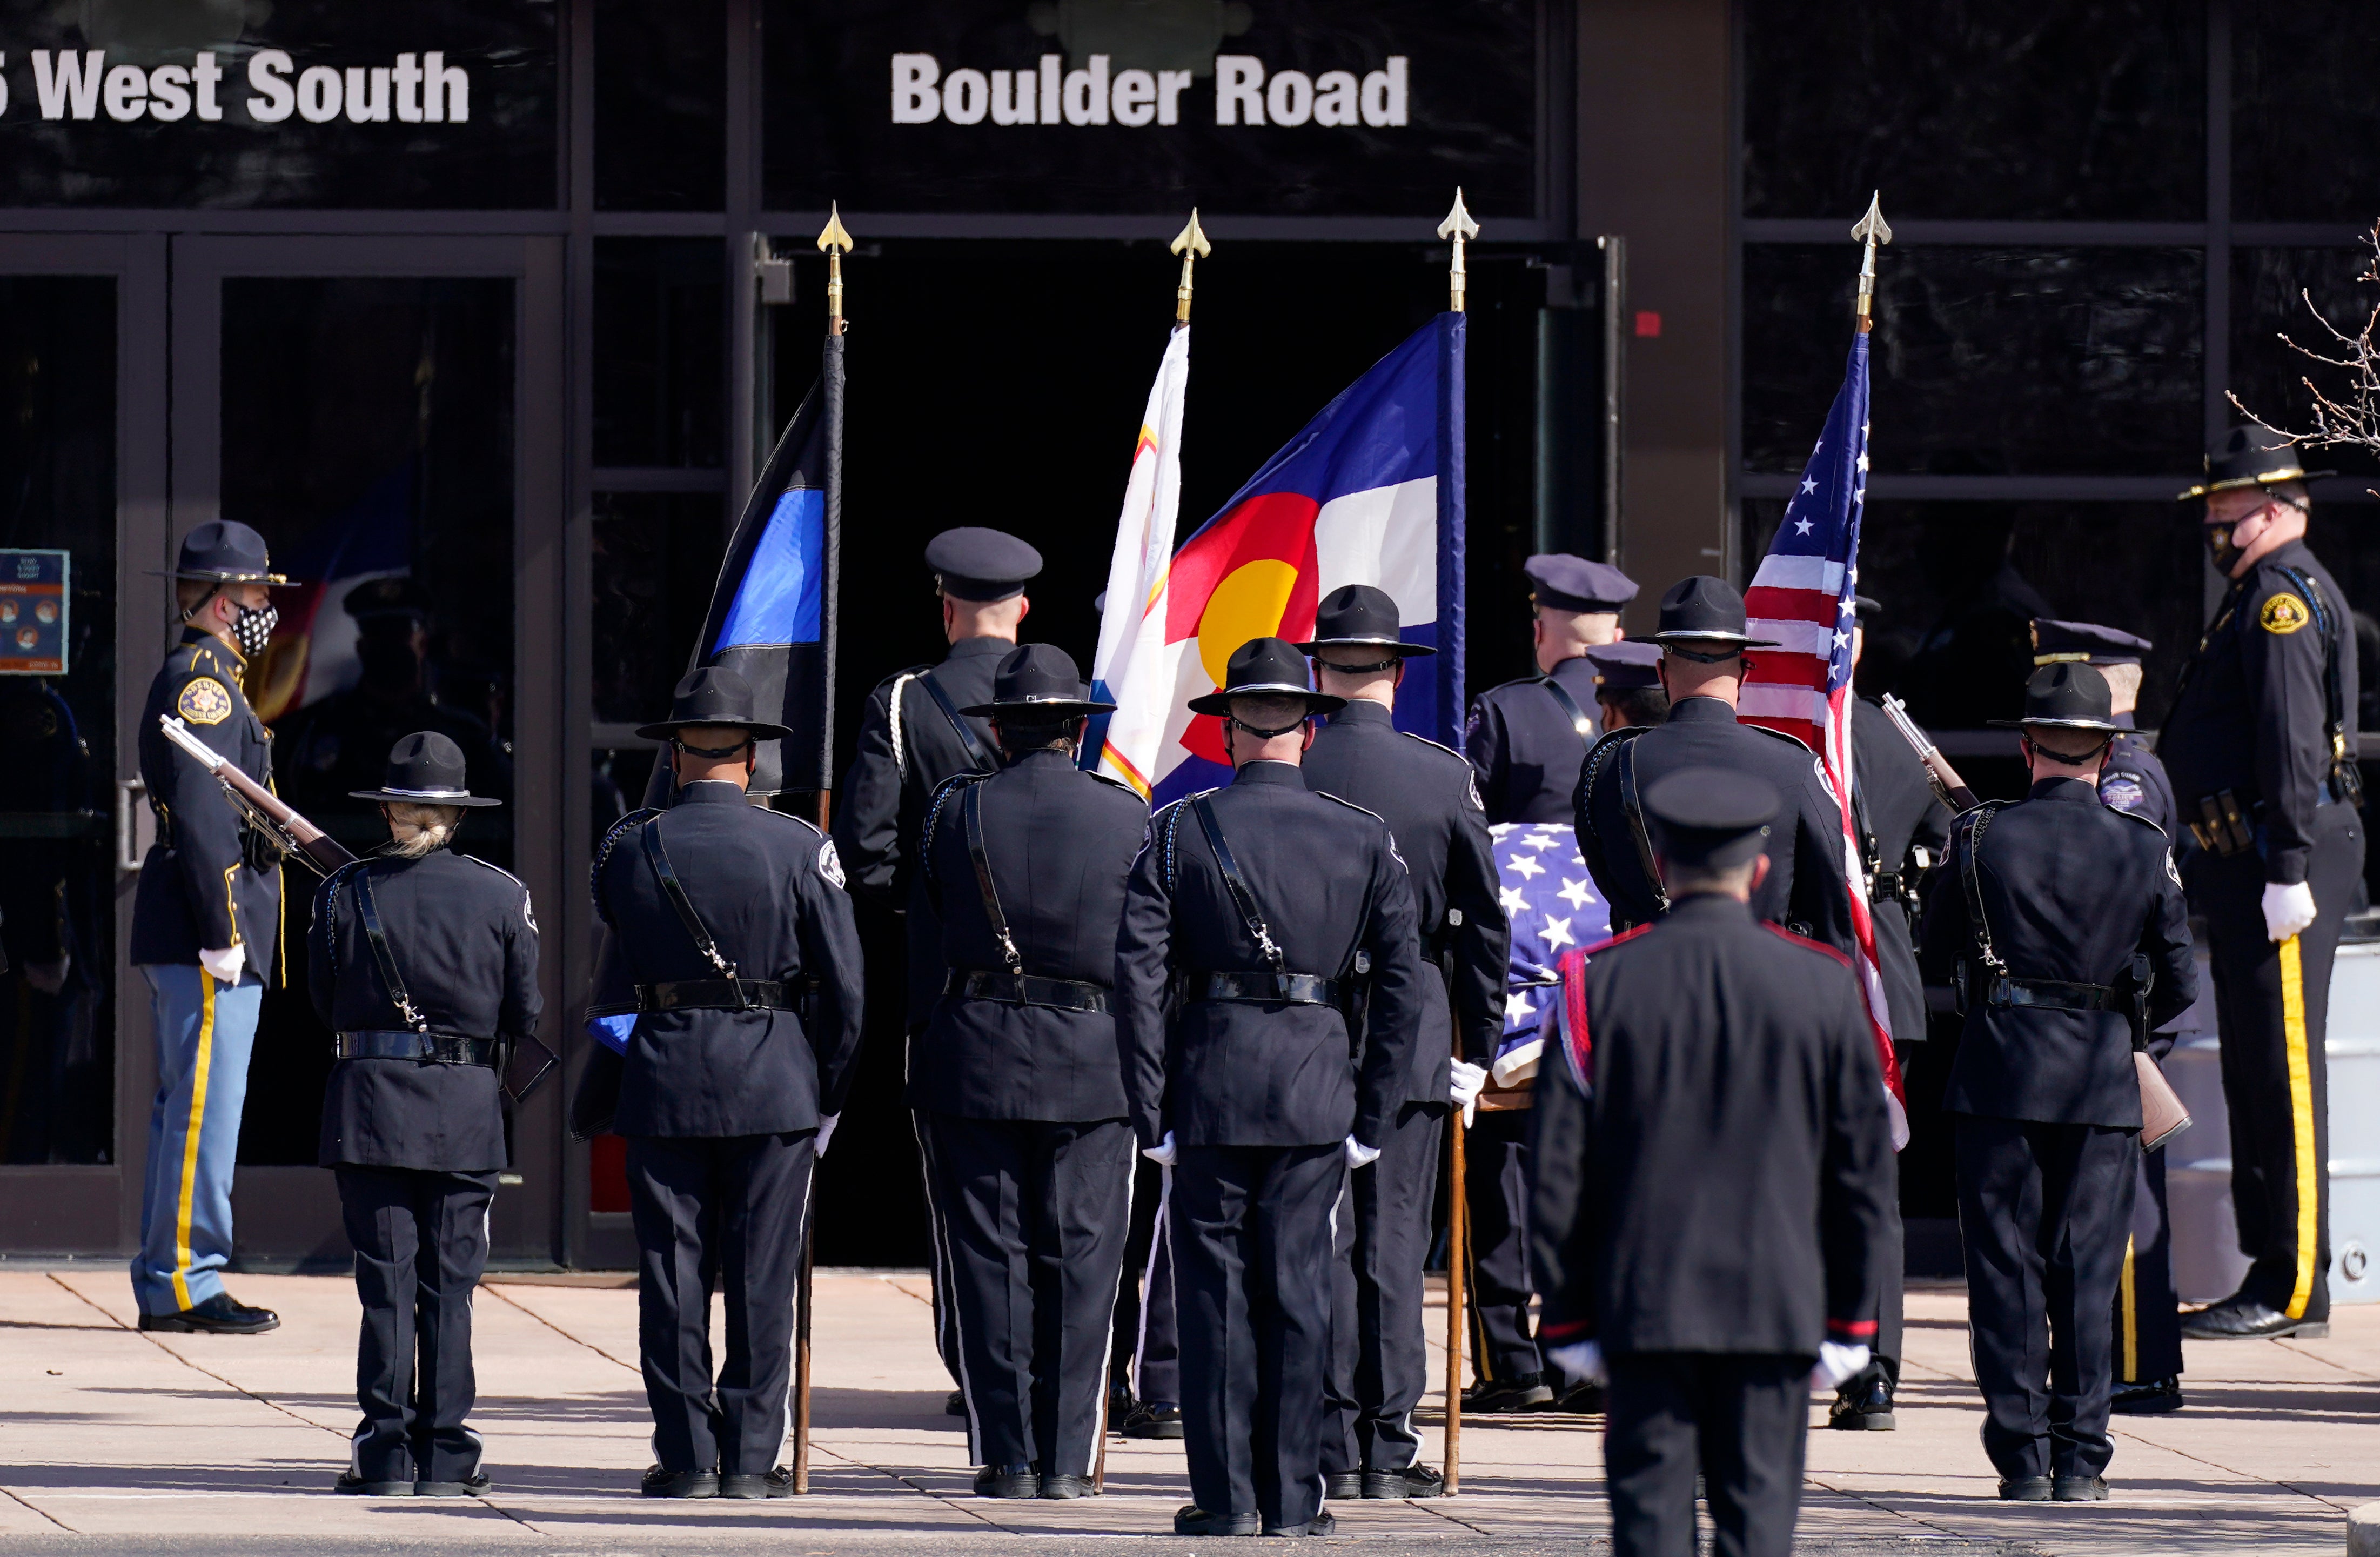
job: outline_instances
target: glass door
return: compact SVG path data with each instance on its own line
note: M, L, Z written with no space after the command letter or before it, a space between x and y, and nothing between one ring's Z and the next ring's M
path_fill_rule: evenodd
M553 643L558 554L559 396L548 315L552 239L191 238L175 239L175 531L219 517L246 521L266 536L276 568L300 584L280 594L281 627L249 673L249 695L273 734L275 778L283 797L358 854L386 839L376 808L348 792L378 785L389 748L411 731L439 730L465 750L472 788L509 803L472 816L456 846L525 878L540 907L556 900L559 818L549 805ZM234 1198L241 1257L273 1263L345 1258L333 1186L313 1163L331 1038L311 1009L302 948L316 878L296 864L286 868L283 955L267 991L250 1071ZM494 1246L500 1259L551 1259L559 1239L559 1087L548 1086L515 1121L514 1167L495 1202ZM546 947L547 1006L559 1019L559 944Z

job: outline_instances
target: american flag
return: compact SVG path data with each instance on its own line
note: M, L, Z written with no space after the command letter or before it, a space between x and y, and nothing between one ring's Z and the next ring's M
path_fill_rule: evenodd
M1739 706L1740 719L1794 736L1817 753L1841 813L1844 864L1858 953L1855 965L1885 1077L1896 1150L1909 1138L1906 1116L1851 799L1852 778L1851 712L1858 546L1868 465L1870 340L1864 331L1854 335L1844 381L1779 529L1745 597L1750 637L1776 640L1781 647L1755 651Z

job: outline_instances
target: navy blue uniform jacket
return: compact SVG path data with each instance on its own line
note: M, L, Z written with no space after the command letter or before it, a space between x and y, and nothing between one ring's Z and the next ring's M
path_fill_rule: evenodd
M1572 821L1570 801L1586 749L1598 732L1600 712L1596 698L1597 673L1592 663L1582 655L1559 663L1551 675L1577 703L1591 724L1584 736L1544 684L1547 676L1530 676L1501 684L1475 699L1466 724L1465 751L1477 774L1488 822L1560 822Z

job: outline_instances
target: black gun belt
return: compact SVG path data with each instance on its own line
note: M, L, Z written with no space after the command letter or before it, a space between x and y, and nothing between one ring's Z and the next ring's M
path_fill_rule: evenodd
M967 998L1064 1010L1103 1014L1111 1010L1109 989L1097 983L996 971L951 969L946 976L943 993Z
M334 1036L335 1057L341 1060L370 1058L422 1061L450 1064L495 1066L500 1045L497 1040L403 1030L341 1031Z
M1873 903L1881 904L1899 901L1902 884L1901 878L1898 872L1877 871L1871 874L1869 880L1869 895Z
M2119 1010L2124 1006L2124 995L2112 986L2044 979L2027 979L1992 974L1984 982L1984 1004L1989 1007L2019 1007L2088 1012Z
M1337 981L1308 974L1256 972L1207 972L1189 975L1186 998L1195 1002L1230 1002L1269 1004L1306 1004L1337 1007L1342 1004L1341 986Z
M728 979L698 979L637 985L637 1011L641 1014L690 1009L765 1010L798 1011L803 986L783 981Z

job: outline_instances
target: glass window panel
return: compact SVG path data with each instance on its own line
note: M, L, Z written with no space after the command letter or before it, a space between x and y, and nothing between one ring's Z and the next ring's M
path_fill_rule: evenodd
M2313 397L2306 379L2336 397L2348 393L2349 371L2315 361L2283 339L2328 357L2340 358L2344 350L2321 322L2326 320L2351 336L2359 333L2380 302L2380 286L2360 280L2374 264L2369 249L2245 249L2234 252L2230 387L2242 405L2275 426L2295 431L2311 428ZM2306 451L2305 463L2312 468L2335 468L2358 474L2380 474L2380 457L2366 449L2335 448Z
M402 6L310 0L215 4L97 4L11 7L6 57L7 111L0 119L0 205L211 208L551 209L557 190L557 79L553 0L410 0ZM108 105L67 94L42 103L33 54L103 52L105 71L139 70L140 81ZM437 63L434 120L428 67Z
M223 283L221 510L262 530L280 569L307 586L281 594L282 628L250 676L252 696L273 728L277 787L291 803L358 853L387 838L376 805L347 795L380 784L390 747L412 731L438 729L463 748L473 791L513 800L509 710L514 617L514 283L508 278L233 278ZM302 954L285 960L288 987L267 989L244 1117L240 1162L311 1164L331 1046L310 1004ZM513 809L469 812L456 846L506 868L513 864ZM284 944L297 947L310 920L310 877L291 871Z
M116 698L146 686L121 687L115 659L115 282L108 277L0 276L0 584L16 585L25 551L67 551L64 674L0 674L0 1163L103 1163L112 1160L118 882L111 825ZM9 635L0 652L50 655L40 611L61 597L28 592L0 596L0 622Z
M2022 684L2033 669L2028 626L2034 614L2107 625L2151 639L2138 718L2143 727L2155 727L2170 702L2176 678L2196 642L2203 617L2204 553L2187 510L2171 503L1907 501L1871 500L1863 522L1859 588L1880 602L1883 614L1870 623L1856 684L1864 696L1896 692L1922 724L1943 729L1968 729L2021 712ZM1743 505L1745 553L1755 567L1783 515L1781 500L1757 500Z
M608 210L719 210L723 203L725 169L724 116L727 22L721 0L681 0L661 6L636 0L597 0L595 6L595 203Z
M597 722L642 724L665 714L674 683L686 673L688 651L699 636L724 549L725 522L719 496L706 493L605 493L595 498L593 527L593 707Z
M716 468L722 464L725 319L722 251L716 238L623 238L596 239L594 433L596 465Z
M2204 7L2154 0L2076 0L2017 6L1988 0L1923 0L1915 4L1846 6L1836 0L1753 0L1744 6L1744 213L1758 217L1856 217L1878 189L1888 218L2196 220L2204 211Z
M2234 0L2232 28L2234 45L2232 181L2234 216L2241 220L2338 220L2366 226L2380 213L2380 101L2372 89L2380 73L2380 10L2347 0Z
M2172 248L2006 249L1892 246L1878 256L1872 458L1876 471L1947 474L2166 474L2197 468L2203 457L2203 257L2199 249ZM1751 470L1798 472L1840 383L1851 331L1858 250L1847 242L1834 246L1748 246L1743 262L1743 461Z

